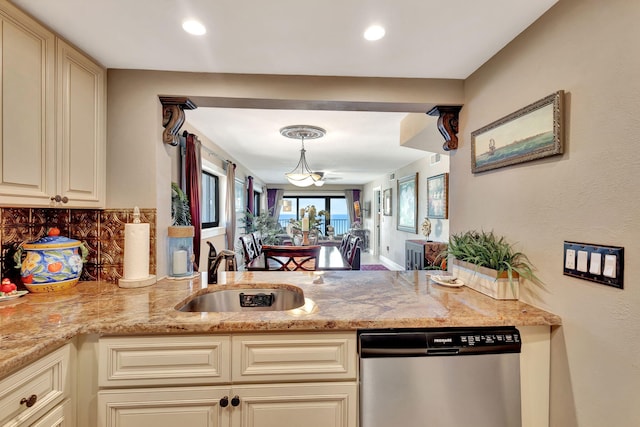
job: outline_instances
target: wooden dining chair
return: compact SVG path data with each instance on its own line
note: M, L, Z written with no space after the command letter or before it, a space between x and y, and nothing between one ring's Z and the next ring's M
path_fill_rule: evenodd
M350 233L347 233L343 234L341 242L339 248L340 252L344 257L345 255L351 234Z
M253 260L259 256L255 243L253 236L250 234L246 234L248 235L243 235L239 237L239 239L242 245L245 260L245 264L249 264Z
M344 251L343 256L351 266L353 270L360 270L361 244L361 240L359 236L351 235L346 246L345 253Z
M265 260L265 270L292 271L315 271L318 264L320 245L304 246L268 246L266 245L262 247Z
M262 253L263 241L260 233L255 231L251 233L251 235L254 241L256 251L258 256Z

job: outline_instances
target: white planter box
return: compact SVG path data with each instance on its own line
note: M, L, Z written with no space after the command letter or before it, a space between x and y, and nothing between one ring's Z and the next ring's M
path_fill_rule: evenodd
M499 278L496 270L478 266L462 261L454 260L452 266L452 274L464 282L466 286L471 288L495 299L514 300L519 299L519 279L517 273L514 273L513 282L512 284L504 272Z

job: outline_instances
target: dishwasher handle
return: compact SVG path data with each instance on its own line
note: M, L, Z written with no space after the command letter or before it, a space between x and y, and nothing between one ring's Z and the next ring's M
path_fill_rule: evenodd
M427 353L427 341L425 333L421 332L414 333L364 333L360 335L360 357L391 357L414 356L425 356Z

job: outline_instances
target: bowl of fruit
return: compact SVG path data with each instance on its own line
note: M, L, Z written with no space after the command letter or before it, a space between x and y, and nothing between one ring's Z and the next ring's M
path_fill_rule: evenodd
M60 230L54 227L50 229L46 236L35 242L23 243L19 248L16 255L16 267L20 268L22 282L30 292L49 292L65 290L74 287L79 280L83 265L88 253L85 245L80 241L60 236ZM22 259L23 251L27 255Z
M28 291L17 291L17 285L11 282L10 278L5 278L1 280L0 289L0 302L4 301L18 298L28 293Z

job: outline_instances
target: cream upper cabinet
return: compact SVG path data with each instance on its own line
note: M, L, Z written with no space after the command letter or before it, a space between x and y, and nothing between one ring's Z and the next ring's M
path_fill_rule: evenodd
M54 134L55 118L54 112L55 36L50 32L7 2L0 1L0 14L2 58L0 94L1 98L0 113L0 204L24 204L49 205L51 196L55 191L55 157Z
M0 206L105 207L106 158L106 91L105 70L5 0L0 0L0 41L2 66L0 70Z
M103 68L91 61L81 53L61 40L57 40L56 107L56 156L59 169L57 176L57 194L69 199L68 204L79 207L103 207L105 198L106 169L106 143L105 72Z

